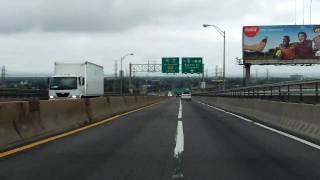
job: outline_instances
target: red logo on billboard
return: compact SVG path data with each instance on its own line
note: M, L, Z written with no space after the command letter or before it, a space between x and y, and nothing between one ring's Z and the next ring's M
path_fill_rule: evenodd
M254 37L258 34L260 30L259 26L244 26L243 28L244 34L248 37Z

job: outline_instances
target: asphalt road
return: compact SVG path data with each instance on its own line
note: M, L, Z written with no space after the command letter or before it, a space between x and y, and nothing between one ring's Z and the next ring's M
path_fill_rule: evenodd
M182 108L179 117L179 98L163 102L142 111L136 112L107 123L55 141L0 159L0 180L17 179L75 179L79 180L86 179L134 180L153 179L165 180L176 179L201 180L226 179L292 179L320 179L320 150L258 126L195 101L182 101Z

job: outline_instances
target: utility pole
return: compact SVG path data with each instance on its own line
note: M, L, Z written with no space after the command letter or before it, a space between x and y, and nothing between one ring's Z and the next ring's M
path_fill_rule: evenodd
M120 69L120 94L122 97L123 93L123 76L122 63L124 59L128 56L133 55L133 53L127 53L129 54L125 54L123 57L122 55L120 61L121 59Z
M216 65L215 70L215 78L217 81L218 77L218 65Z
M312 23L312 0L310 0L310 10L309 8L310 14L310 26Z
M113 88L113 92L116 92L116 89L118 81L118 64L117 60L115 60L114 69L114 73Z
M129 93L132 94L133 93L132 84L132 64L130 61L129 68Z
M270 77L269 70L269 69L267 69L267 80L269 80L269 75Z
M118 74L118 64L117 60L115 60L114 69L114 77L117 78Z
M1 71L1 81L3 85L5 82L6 74L6 70L5 66L2 66Z
M297 0L295 0L295 26L297 23Z
M304 25L305 19L305 0L303 0L302 11L303 20L301 21L303 21L303 25Z
M206 81L208 78L208 69L206 69L205 72L206 76L205 74L206 77Z

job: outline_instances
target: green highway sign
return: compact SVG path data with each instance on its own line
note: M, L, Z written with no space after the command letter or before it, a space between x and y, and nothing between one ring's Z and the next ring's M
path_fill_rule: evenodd
M162 60L162 73L179 73L179 57L163 57Z
M186 73L185 74L189 73L193 74L194 73L200 74L203 73L203 68L202 57L186 57L182 58L182 73Z

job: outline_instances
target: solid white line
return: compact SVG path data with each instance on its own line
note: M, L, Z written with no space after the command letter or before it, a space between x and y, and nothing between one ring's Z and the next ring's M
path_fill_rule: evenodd
M249 122L253 123L253 124L263 128L274 132L287 137L291 139L295 140L309 146L317 149L320 150L320 146L311 142L300 138L290 134L278 130L262 124L249 119L239 115L232 113L216 107L203 103L198 101L198 103L205 105L211 108L213 108L220 111L224 112L224 113L232 115L238 118L246 121Z
M184 150L184 141L183 126L182 121L178 121L177 130L176 141L176 145L174 151L174 157L178 158L178 157Z
M229 114L239 118L248 122L253 122L253 121L249 119L236 114L232 113L216 107L212 106L211 105L200 102L199 103L215 109L223 112L227 114Z

